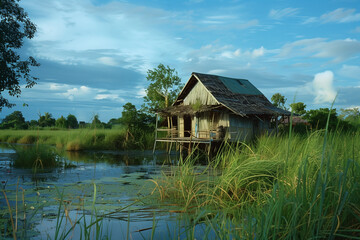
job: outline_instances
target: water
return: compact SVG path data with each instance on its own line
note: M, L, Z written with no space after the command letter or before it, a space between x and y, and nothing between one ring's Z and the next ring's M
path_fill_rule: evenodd
M100 152L91 151L83 152L64 152L59 154L68 162L72 162L74 168L57 168L34 174L30 169L18 169L11 167L10 163L16 155L10 145L0 144L0 181L12 206L18 205L18 220L19 229L23 228L27 229L25 237L35 239L55 238L56 226L61 226L60 232L70 228L73 223L80 219L82 224L78 225L70 234L76 240L84 231L84 225L96 221L95 216L104 216L103 220L98 223L101 224L102 235L107 235L114 239L150 239L154 226L156 239L167 239L176 236L187 238L184 226L187 225L179 214L171 213L171 209L176 209L176 206L163 207L151 194L155 186L151 180L160 177L161 172L170 171L170 165L165 163L176 163L176 155L170 156L164 152L158 152L155 156L149 151L138 151L118 152L114 151ZM0 198L0 210L4 216L7 211L7 204L3 194ZM202 238L205 226L197 225L196 230L198 238ZM26 207L23 204L22 197L24 193ZM60 201L61 205L60 217L58 217ZM18 198L16 201L16 189L18 189ZM10 224L0 222L0 230L2 225ZM57 223L58 219L63 220L61 224ZM25 234L23 230L18 233ZM24 218L24 208L26 213Z

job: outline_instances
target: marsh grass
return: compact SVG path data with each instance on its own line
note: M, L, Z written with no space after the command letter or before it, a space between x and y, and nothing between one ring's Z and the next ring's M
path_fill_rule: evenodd
M155 186L154 192L161 200L173 202L181 206L184 212L198 213L205 209L216 217L207 220L224 239L239 238L277 239L342 238L360 238L360 167L359 163L360 147L360 132L352 133L328 132L324 131L310 132L307 136L293 134L289 136L261 136L255 143L248 145L244 143L232 144L226 144L214 160L210 162L207 171L199 173L194 171L196 166L190 158L179 164L178 168L170 175L164 175L159 179L154 180ZM218 215L219 211L226 215Z
M37 144L35 143L53 145L59 148L71 151L88 150L88 149L111 150L138 149L151 149L153 143L154 137L153 133L142 132L142 131L136 134L137 138L131 138L127 141L125 141L126 133L126 129L120 128L122 129L80 129L58 130L0 130L0 142L30 144Z
M53 168L61 165L59 158L52 147L47 145L35 144L37 145L18 146L14 145L13 147L16 152L16 156L13 162L13 166L17 168L29 168L35 171L46 168Z

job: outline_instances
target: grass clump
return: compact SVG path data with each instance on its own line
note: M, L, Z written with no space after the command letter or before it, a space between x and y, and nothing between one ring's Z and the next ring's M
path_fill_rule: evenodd
M14 167L19 168L30 168L35 169L51 168L59 166L58 156L54 151L54 149L48 146L44 145L40 145L35 145L26 147L20 146L15 147L16 157L13 162Z

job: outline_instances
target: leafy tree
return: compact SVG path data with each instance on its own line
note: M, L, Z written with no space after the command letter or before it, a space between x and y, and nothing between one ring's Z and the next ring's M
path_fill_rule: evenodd
M135 106L129 102L123 106L122 116L120 120L121 123L129 129L137 125L138 121L138 112Z
M151 82L146 90L146 95L144 99L146 105L146 109L150 112L153 112L158 109L166 108L171 105L180 91L182 86L181 84L181 80L176 71L168 66L165 67L163 64L159 64L158 67L152 70L148 70L146 79Z
M67 121L65 117L62 116L56 120L55 125L56 127L61 128L67 128Z
M17 129L26 129L27 127L26 122L25 124L25 119L22 114L21 111L14 111L14 112L8 115L2 120L1 126L0 128L4 129L8 129L12 128Z
M311 110L307 111L305 115L304 114L304 119L308 120L308 121L312 126L314 128L321 129L325 129L326 127L328 116L330 111L329 125L329 129L331 130L335 129L338 123L337 112L336 114L336 109L331 109L331 112L329 108L321 108L319 109Z
M348 122L355 127L360 127L360 113L359 108L350 108L346 109L340 109L340 113L339 118L347 122Z
M290 104L290 106L293 112L296 114L302 115L306 113L306 109L305 111L306 105L302 102L296 102L298 103L294 103Z
M287 99L284 96L279 93L275 93L271 98L271 100L274 106L282 109L286 110L285 104Z
M135 106L129 102L123 106L122 116L120 120L121 124L123 124L126 128L127 133L126 134L126 142L128 139L130 134L134 139L134 137L132 133L138 124L138 112Z
M9 95L19 97L21 93L20 82L21 79L25 80L26 84L26 88L31 88L36 82L37 78L30 75L30 66L40 66L32 56L25 60L20 57L18 49L22 48L25 37L29 39L33 38L36 31L36 27L30 20L26 12L16 3L20 0L0 0L0 64L0 112L3 107L11 107L15 105L11 103L1 95L3 91L7 91Z
M35 127L39 126L38 121L35 120L31 120L29 123L29 125L31 128L35 128Z
M43 116L40 113L38 122L40 127L49 127L54 126L56 121L52 116L53 115L47 112L45 112Z
M67 127L70 128L75 129L79 127L79 124L77 119L74 115L70 114L69 114L66 119L67 123Z
M104 128L104 126L100 120L99 119L99 115L97 114L95 114L92 121L91 126L91 128Z

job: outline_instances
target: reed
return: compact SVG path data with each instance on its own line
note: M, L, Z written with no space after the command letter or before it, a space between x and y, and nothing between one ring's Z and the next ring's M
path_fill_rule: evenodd
M225 214L225 221L224 216L212 218L211 223L224 239L236 236L240 238L279 239L340 238L360 238L360 132L351 133L333 132L322 131L310 132L307 136L293 134L289 136L262 136L255 142L249 145L243 143L233 144L226 144L214 160L210 162L207 170L203 172L195 172L196 165L189 159L179 165L171 175L165 175L161 178L154 180L155 186L155 192L161 200L180 203L184 212L201 212L204 208L216 216L219 211ZM225 235L222 223L224 221L229 223Z

